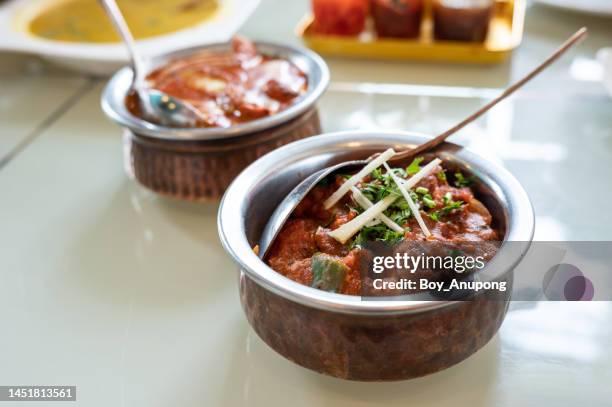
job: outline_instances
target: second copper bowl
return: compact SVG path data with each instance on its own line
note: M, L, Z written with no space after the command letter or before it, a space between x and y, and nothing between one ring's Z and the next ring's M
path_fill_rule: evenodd
M258 158L283 145L321 132L317 109L313 108L294 119L273 128L241 136L220 140L197 140L177 141L158 139L134 133L128 129L124 132L125 153L128 173L144 186L162 195L192 201L208 202L218 200L236 176L246 167Z
M112 77L103 92L101 101L102 107L107 116L124 128L125 150L128 172L144 186L160 194L193 201L209 201L219 199L232 180L248 165L256 159L280 146L296 140L317 134L321 131L316 103L329 84L329 71L324 61L316 54L306 49L262 42L256 42L257 49L264 54L284 58L298 66L308 76L308 90L292 106L274 115L227 128L172 128L153 124L131 114L124 103L130 89L133 75L129 67L123 68ZM202 51L227 51L231 45L223 43L182 50L155 58L152 63L153 67L162 65L167 61Z

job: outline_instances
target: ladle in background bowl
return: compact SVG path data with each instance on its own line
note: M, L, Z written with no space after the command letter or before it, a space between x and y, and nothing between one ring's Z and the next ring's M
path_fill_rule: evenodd
M149 65L143 59L137 50L134 38L115 0L99 0L99 1L127 48L134 74L132 88L136 92L143 116L154 123L158 123L172 127L194 127L199 120L205 119L199 111L190 103L171 96L158 90L150 88L147 84L146 78L149 71Z

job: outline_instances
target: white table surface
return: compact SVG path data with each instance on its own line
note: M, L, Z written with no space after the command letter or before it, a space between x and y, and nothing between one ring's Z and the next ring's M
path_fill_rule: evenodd
M0 371L0 385L77 385L77 403L49 403L53 406L116 406L316 405L461 406L600 406L612 404L612 303L514 303L499 333L479 353L445 371L416 380L392 383L356 383L325 377L292 364L267 347L251 330L240 308L237 289L237 268L224 253L216 236L216 205L196 205L159 198L128 179L123 171L120 130L105 119L98 106L103 81L56 69L32 57L0 53ZM517 96L462 132L456 139L500 162L516 175L531 196L537 216L537 239L609 240L612 236L611 187L603 182L612 175L612 103L591 69L597 48L612 45L612 20L571 14L535 6L529 9L524 43L509 63L492 67L329 59L333 83L320 104L324 130L378 128L414 130L435 133L477 107L495 90L527 70L580 25L589 25L590 39ZM265 0L242 32L251 37L298 43L291 29L308 6L306 1Z

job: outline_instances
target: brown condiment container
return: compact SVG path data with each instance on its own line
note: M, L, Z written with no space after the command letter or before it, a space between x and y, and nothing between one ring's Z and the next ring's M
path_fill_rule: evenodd
M490 23L493 12L494 0L433 0L432 12L434 27L434 38L440 40L478 42L484 42L487 36Z
M382 37L405 38L414 38L418 37L420 33L424 4L424 0L372 0L371 5L371 12L374 22L375 29L378 36Z

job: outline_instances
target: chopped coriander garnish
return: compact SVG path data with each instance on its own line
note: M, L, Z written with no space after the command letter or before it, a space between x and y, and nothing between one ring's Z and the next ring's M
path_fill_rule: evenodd
M452 202L452 195L450 191L443 196L443 202L446 204L448 204Z
M393 209L405 210L409 210L410 208L408 203L404 200L398 200L390 207Z
M432 198L428 196L424 196L423 199L423 203L429 208L434 208L436 207L436 203Z
M406 209L391 211L387 214L387 216L400 226L404 226L402 225L407 222L411 215L412 214L409 208Z
M389 243L396 243L404 238L404 233L396 232L392 230L388 229L387 229L384 234L382 238L378 240L380 240Z
M453 201L451 192L449 190L443 197L443 202L445 206L439 210L433 212L429 214L430 218L435 221L439 221L441 216L446 215L452 212L453 210L462 208L463 201ZM426 204L425 199L424 202Z
M378 169L373 170L371 174L373 178L378 180L382 180L383 174L382 176L382 172L380 168L376 168Z
M390 244L394 244L398 242L403 239L403 233L396 232L388 228L383 224L379 224L374 226L368 227L364 227L354 239L351 245L353 247L360 246L369 241L379 241L384 242Z
M458 249L452 249L449 251L449 255L453 257L463 256L463 251Z
M397 199L389 205L383 214L402 228L404 232L398 232L380 222L371 226L363 227L350 241L350 247L360 246L367 242L376 241L384 242L393 245L404 238L404 233L410 229L406 226L414 215L406 199ZM425 158L417 157L407 168L391 168L387 167L387 171L377 168L371 172L367 182L362 180L357 186L363 195L371 202L375 204L390 195L401 196L401 192L394 180L395 176L406 179L422 170L420 165ZM433 198L429 188L422 186L416 186L407 191L413 201L419 203L422 209L426 211L430 219L437 222L455 210L461 210L464 205L464 201L454 201L452 192L448 191L438 200ZM452 175L455 186L462 187L471 184L474 177L467 177L458 171ZM447 181L445 170L441 170L433 174L440 180ZM364 212L360 205L349 204L350 209L360 214Z
M363 185L361 191L370 201L374 203L379 201L389 195L394 194L400 195L396 188L395 188L378 183L367 183Z
M442 209L443 214L447 214L454 210L455 209L460 209L463 203L462 201L454 201L452 202L451 202L444 207Z
M459 171L458 171L454 173L455 179L455 185L458 187L467 187L474 183L474 177L472 176L466 177Z
M424 159L424 157L416 157L406 169L406 173L409 175L413 175L419 172L421 168L420 164Z

